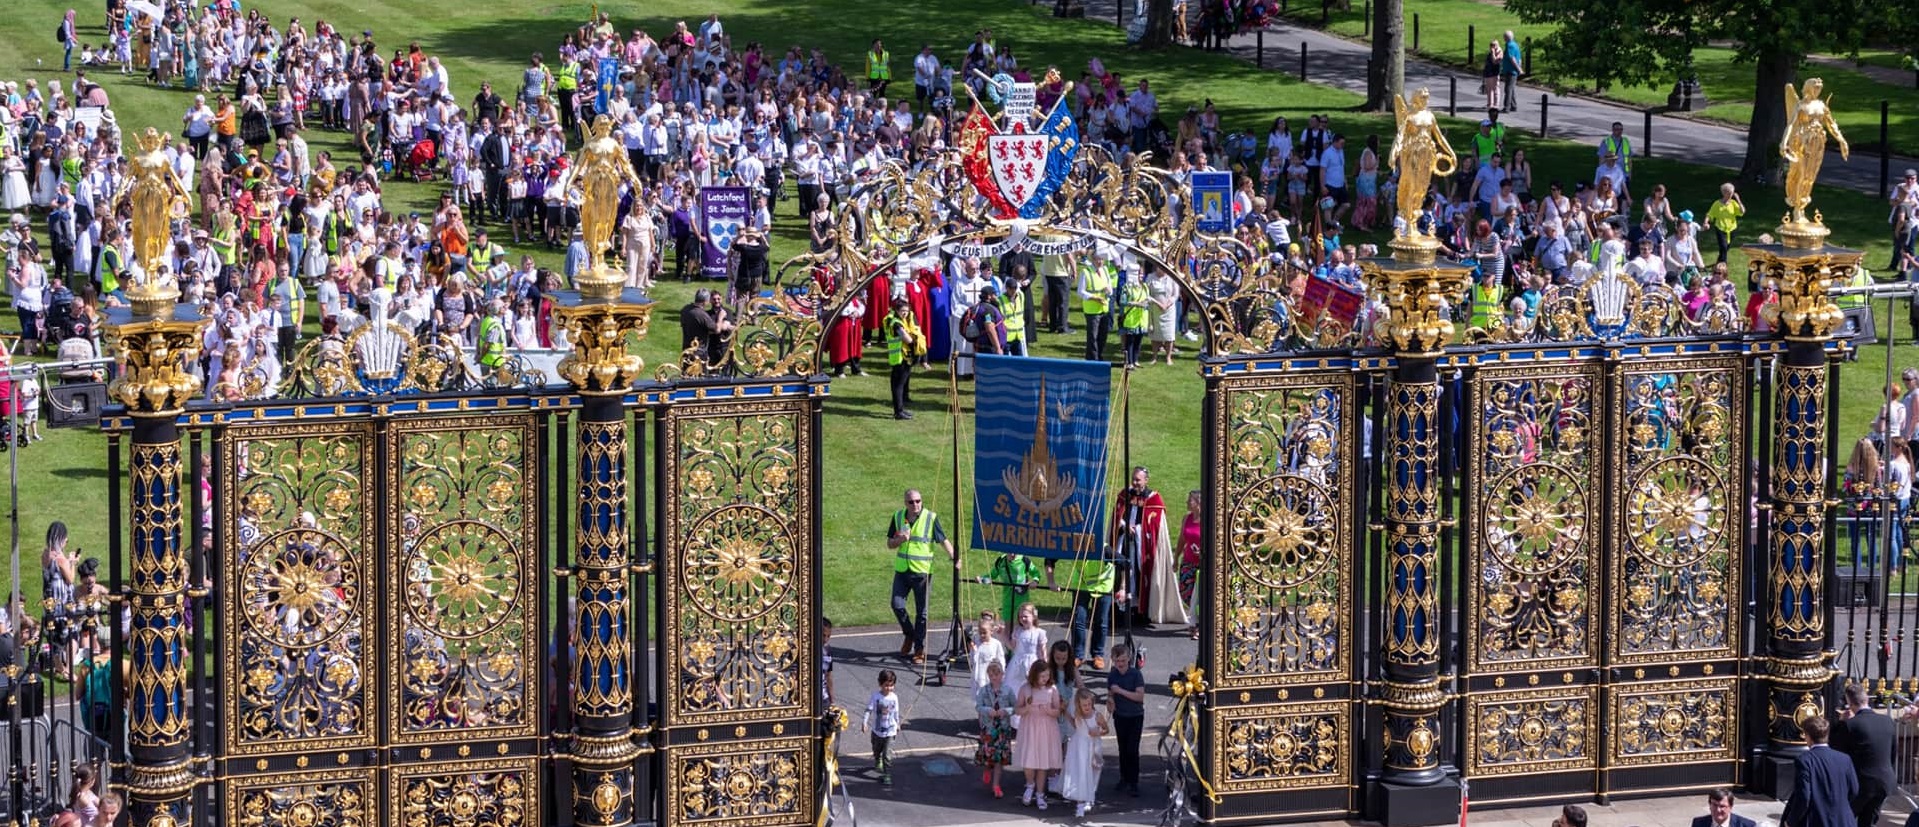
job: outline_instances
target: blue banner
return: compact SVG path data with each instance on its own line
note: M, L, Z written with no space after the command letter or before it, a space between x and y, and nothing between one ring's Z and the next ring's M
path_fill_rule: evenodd
M599 60L597 67L597 81L596 114L608 113L614 88L620 84L619 77L622 62L616 58L607 57Z
M972 548L1066 560L1100 553L1103 541L1110 404L1110 366L1103 362L983 355L978 357L976 399L984 401L976 416L975 495Z
M1193 172L1191 176L1191 198L1188 202L1197 213L1196 229L1202 232L1213 233L1229 232L1232 228L1233 216L1231 207L1233 182L1231 172Z

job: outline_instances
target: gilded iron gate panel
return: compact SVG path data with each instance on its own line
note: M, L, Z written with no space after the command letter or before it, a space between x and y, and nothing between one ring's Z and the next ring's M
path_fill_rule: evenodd
M544 704L539 579L543 574L536 489L543 484L534 417L519 415L409 418L393 421L386 439L387 603L386 645L395 657L385 692L391 767L388 779L389 818L396 823L434 827L471 824L520 825L538 822Z
M1475 799L1529 798L1562 790L1590 790L1598 758L1599 590L1603 461L1603 391L1599 362L1538 362L1483 368L1474 373L1470 387L1471 436L1465 464L1471 511L1465 538L1469 611L1464 623L1467 676L1465 774L1474 780ZM1527 776L1503 782L1498 776Z
M533 419L528 414L249 424L228 427L220 446L223 531L222 700L227 721L221 809L227 823L263 825L522 825L538 821L544 730L541 682L537 489L543 482Z
M222 571L221 685L228 781L222 796L225 823L358 825L375 823L375 768L365 757L379 739L379 642L375 445L370 421L230 426L220 444Z
M816 740L811 736L820 711L822 684L814 654L817 616L816 400L795 398L673 404L661 417L662 506L665 546L660 556L664 589L660 620L664 691L662 697L665 824L768 827L812 825L816 803Z
M1745 358L1693 356L1625 363L1613 378L1617 427L1612 440L1614 491L1610 545L1607 722L1608 790L1669 789L1729 783L1735 778L1738 737L1739 615L1742 553L1746 534Z
M1283 376L1221 380L1209 390L1212 440L1222 448L1211 470L1213 532L1205 577L1212 634L1206 647L1211 696L1204 712L1210 777L1223 799L1206 816L1214 822L1276 813L1343 813L1350 809L1355 752L1352 737L1353 480L1357 434L1352 374L1344 371L1301 372Z

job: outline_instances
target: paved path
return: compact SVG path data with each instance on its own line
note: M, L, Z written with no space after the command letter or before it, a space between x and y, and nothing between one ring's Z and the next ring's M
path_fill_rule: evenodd
M1017 803L1020 786L1010 771L1002 777L1008 798L995 801L982 787L978 768L971 762L977 720L971 704L972 680L963 668L951 670L942 686L929 663L924 676L896 655L900 635L894 627L843 628L831 639L836 702L851 713L853 726L840 743L841 767L849 796L834 795L838 827L925 827L932 824L971 827L1029 827L1033 825L1154 825L1165 802L1164 769L1154 745L1173 709L1165 675L1195 659L1198 645L1173 628L1135 631L1135 640L1145 650L1148 681L1147 725L1142 743L1142 795L1137 797L1105 795L1087 820L1074 820L1071 808L1056 806L1043 813ZM898 672L904 727L895 743L894 786L882 786L873 772L869 740L858 731L860 711L882 668ZM1705 813L1703 794L1597 804L1583 802L1595 824L1640 827L1689 827L1692 817ZM1548 827L1558 815L1558 806L1488 807L1472 809L1472 827ZM1735 810L1764 825L1778 824L1783 804L1763 797L1742 795ZM927 640L929 652L943 650L948 638L936 614ZM1109 742L1102 792L1116 780L1117 762ZM1049 636L1055 639L1065 634L1061 617L1043 618ZM1317 822L1314 827L1347 827L1351 822ZM847 819L848 796L856 819ZM1889 810L1903 810L1903 803L1887 805ZM1889 816L1880 823L1898 823Z
M1644 111L1587 97L1557 94L1550 89L1521 83L1519 91L1519 111L1501 116L1512 127L1537 132L1542 95L1547 99L1547 137L1597 144L1615 121L1623 123L1636 151L1737 170L1743 165L1746 131L1694 119L1654 115L1650 142L1645 141ZM1371 46L1281 19L1268 26L1264 37L1265 67L1297 76L1302 42L1308 53L1307 80L1364 95ZM1477 69L1469 73L1460 67L1439 65L1409 56L1406 61L1405 89L1428 88L1432 94L1431 108L1440 112L1448 106L1448 78L1457 81L1460 116L1470 117L1483 102ZM1834 151L1823 166L1820 183L1875 194L1879 193L1880 165L1877 154L1856 153L1850 163L1843 162ZM1133 0L1085 0L1088 20L1113 23L1116 2L1125 3L1125 21L1133 20ZM1259 40L1257 33L1245 32L1230 39L1226 50L1250 63L1256 58ZM1919 167L1919 159L1892 157L1889 174L1896 177L1907 167ZM1862 144L1877 136L1852 136L1853 142Z

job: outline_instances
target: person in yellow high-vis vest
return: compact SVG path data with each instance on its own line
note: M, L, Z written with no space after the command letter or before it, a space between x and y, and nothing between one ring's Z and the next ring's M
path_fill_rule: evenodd
M575 107L576 94L579 87L580 66L577 60L566 60L560 65L555 84L556 95L563 128L567 130L573 130L576 124Z
M1497 274L1493 269L1487 268L1481 272L1481 279L1471 288L1470 305L1471 310L1470 325L1478 329L1491 331L1494 318L1501 318L1500 287Z
M875 96L883 96L890 81L890 54L883 46L881 40L876 38L872 42L870 51L866 58L866 75L869 82L869 92Z
M907 408L909 401L909 382L912 369L925 351L926 338L918 326L907 299L901 297L892 300L890 313L882 320L889 364L889 380L895 419L910 420L914 416Z
M961 567L961 561L936 514L925 508L920 490L907 489L904 496L904 507L893 514L888 531L888 548L894 551L894 574L891 592L891 605L904 637L900 650L901 657L910 656L914 663L924 663L928 591L935 546L942 547L957 571ZM910 618L906 612L908 594L914 598L915 614Z
M1028 356L1026 341L1027 313L1028 305L1027 292L1030 279L1023 265L1015 267L1000 303L1004 315L1005 343L1005 355Z
M1075 658L1080 662L1103 657L1109 632L1117 570L1114 563L1095 551L1090 558L1076 560L1070 584L1073 595L1073 611L1070 632L1070 638Z
M1111 330L1112 319L1110 309L1115 283L1115 270L1102 256L1096 255L1077 264L1078 295L1081 300L1086 334L1085 359L1091 361L1107 361L1104 352Z
M1147 306L1149 302L1149 293L1140 272L1125 273L1122 279L1123 283L1118 292L1120 308L1118 312L1124 356L1124 368L1135 369L1139 366L1140 351L1147 332Z

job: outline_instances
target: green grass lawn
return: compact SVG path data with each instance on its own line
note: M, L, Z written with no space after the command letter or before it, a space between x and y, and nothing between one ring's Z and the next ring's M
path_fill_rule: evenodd
M851 64L873 36L885 38L900 63L927 33L939 33L935 47L956 56L974 29L985 25L1029 64L1060 64L1072 77L1093 56L1127 78L1150 77L1170 114L1209 97L1220 108L1226 127L1263 133L1273 116L1330 112L1358 147L1367 133L1391 134L1387 120L1351 112L1359 99L1336 90L1299 83L1222 56L1182 48L1152 55L1130 52L1110 24L1056 20L1024 3L972 0L917 6L909 16L878 0L827 0L807 4L751 0L730 5L723 19L736 41L760 40L776 52L790 44L823 45L837 59ZM917 420L892 421L881 375L837 380L826 406L823 463L826 610L843 626L886 622L891 555L877 534L905 486L920 486L955 534L963 534L972 502L953 502L953 420L941 414L947 405L944 372L938 369L915 377ZM372 29L385 49L413 40L448 62L456 93L469 97L482 78L510 86L527 52L551 52L567 30L590 13L589 3L533 5L487 0L449 6L412 0L377 5L315 0L274 7L273 18L325 19L351 31ZM28 599L38 598L38 538L51 518L67 520L79 548L104 557L106 550L105 442L95 431L55 431L22 454L20 506ZM1132 462L1153 467L1155 482L1179 517L1184 491L1197 487L1201 462L1199 415L1202 389L1187 348L1176 367L1153 366L1138 373L1133 384ZM0 77L53 79L60 51L47 32L65 7L46 0L26 0L0 20ZM1832 191L1818 198L1839 242L1870 249L1869 262L1882 263L1889 249L1882 205L1866 196ZM115 75L104 77L123 126L175 128L189 93L149 89ZM1650 158L1637 167L1642 180L1665 180L1681 207L1702 211L1727 172ZM1884 363L1880 350L1868 350L1846 375L1841 444L1863 430ZM656 292L662 307L641 352L652 366L677 356L677 310L691 288L670 282ZM1591 175L1591 149L1581 144L1528 143L1541 184L1554 177L1578 179ZM670 0L647 6L640 17L618 12L618 25L668 31L675 20L698 20L712 4ZM398 211L431 208L437 187L392 183L388 205ZM775 258L803 250L803 231L788 202L777 219ZM1747 192L1753 228L1772 225L1778 192ZM993 604L994 595L972 586L961 595L968 614ZM971 417L961 416L962 479L970 478ZM1074 356L1076 343L1042 338L1036 355ZM346 158L338 134L310 135L311 144ZM99 40L98 18L83 12L81 41ZM950 596L943 581L934 587L935 618L942 617ZM559 258L545 250L507 244L511 252L529 251L553 267ZM971 388L960 388L961 411L972 410ZM974 559L968 572L982 573L984 560ZM1464 144L1465 128L1456 123L1456 144ZM1919 356L1905 347L1901 363ZM1123 464L1116 456L1110 464L1117 476Z
M1542 41L1553 29L1551 25L1523 23L1500 3L1477 0L1405 0L1407 46L1409 51L1454 66L1469 67L1476 76L1489 41L1512 29L1520 40ZM1834 114L1853 145L1860 148L1879 143L1880 101L1889 101L1888 138L1897 154L1919 154L1919 89L1912 83L1888 84L1852 69L1808 64L1800 77L1822 77L1834 102ZM1694 61L1710 106L1692 113L1697 117L1741 127L1750 123L1755 78L1751 65L1734 61L1732 49L1708 47L1697 50ZM1596 94L1638 108L1664 108L1672 88L1669 80L1642 87L1614 86L1596 92L1590 78L1550 78L1568 88ZM1346 10L1330 9L1328 30L1343 36L1361 38L1368 33L1363 2ZM1293 2L1286 15L1303 24L1319 27L1322 16L1319 4ZM1879 65L1899 66L1900 55L1886 50L1861 53L1861 59ZM1418 49L1413 48L1413 17L1420 19ZM1462 99L1478 100L1476 85L1471 92L1461 89ZM1762 90L1761 94L1782 94L1782 90Z

